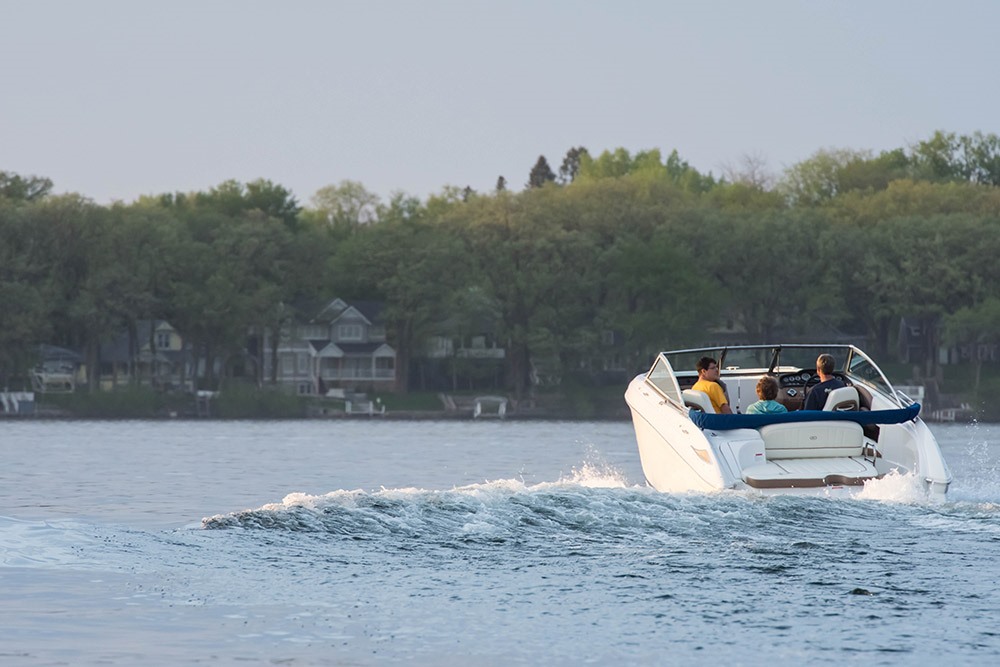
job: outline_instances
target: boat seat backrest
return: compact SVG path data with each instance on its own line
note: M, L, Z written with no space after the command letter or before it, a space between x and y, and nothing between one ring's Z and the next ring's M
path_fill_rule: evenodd
M710 414L714 414L715 410L707 393L699 390L685 389L682 394L685 406L699 410Z
M860 409L859 393L852 385L840 388L834 389L828 393L826 401L822 410L829 411L844 411L851 410L856 411Z
M858 423L844 421L817 421L806 422L771 424L760 427L759 431L764 442L766 459L817 458L861 456L864 442L863 429Z

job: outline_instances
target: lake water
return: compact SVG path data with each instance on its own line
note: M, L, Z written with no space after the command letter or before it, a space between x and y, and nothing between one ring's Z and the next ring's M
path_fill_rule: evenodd
M375 421L270 422L0 422L0 664L21 665L381 665L401 662L424 665L901 664L996 664L1000 657L1000 425L933 425L955 478L948 501L934 505L922 499L907 478L883 479L855 499L763 498L740 494L668 495L645 488L630 423Z

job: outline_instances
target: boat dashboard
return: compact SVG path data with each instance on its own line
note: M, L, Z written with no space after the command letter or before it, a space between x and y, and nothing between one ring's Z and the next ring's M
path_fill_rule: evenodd
M815 370L804 369L795 372L778 374L779 391L777 401L781 403L790 411L798 410L803 408L806 398L813 387L821 382L819 375ZM840 372L834 372L833 376L839 379L847 386L854 386L853 382L844 374Z

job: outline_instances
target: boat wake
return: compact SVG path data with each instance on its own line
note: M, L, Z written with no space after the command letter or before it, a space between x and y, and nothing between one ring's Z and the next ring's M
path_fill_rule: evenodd
M584 527L592 524L616 505L619 510L638 501L649 502L655 493L642 487L629 487L623 474L612 469L586 464L560 480L529 485L518 479L495 480L441 491L413 488L382 489L377 491L339 490L321 495L290 493L279 503L266 504L262 507L204 518L201 525L206 529L270 529L350 535L357 538L393 535L418 539L433 534L446 534L461 539L515 540L520 532L549 526Z
M706 530L768 531L774 521L785 523L803 512L810 517L854 512L858 503L878 503L887 511L903 511L909 514L942 513L960 516L1000 518L1000 482L993 476L956 487L945 501L929 499L918 476L894 472L867 482L856 494L840 497L762 497L755 492L661 493L630 481L625 473L597 457L590 457L557 480L530 484L516 478L493 480L441 490L410 487L373 490L337 490L325 494L289 493L279 502L204 518L199 527L209 530L260 530L340 536L358 541L397 538L454 544L487 543L519 543L577 537L612 540L623 536L648 538L659 531L696 538Z

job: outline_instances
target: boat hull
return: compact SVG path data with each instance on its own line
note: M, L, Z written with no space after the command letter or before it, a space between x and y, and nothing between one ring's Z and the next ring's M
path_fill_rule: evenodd
M648 484L658 491L671 493L720 491L730 489L763 495L850 496L864 489L865 483L893 472L918 476L931 498L944 498L952 479L935 439L924 423L918 419L899 424L883 425L878 443L861 435L861 426L854 426L858 437L853 454L824 459L834 455L826 450L799 454L786 455L775 460L779 467L790 472L786 477L772 475L763 484L758 473L768 468L770 455L760 430L752 428L721 430L699 428L691 418L688 409L664 398L639 376L630 384L625 396L630 409L642 468ZM789 425L802 433L803 447L810 447L810 422ZM845 422L817 422L812 428L817 432L840 430ZM806 474L790 474L798 470Z
M630 408L642 467L648 484L658 491L671 492L703 492L721 490L729 486L720 469L718 460L707 438L690 420L685 411L663 400L643 384L641 377L634 380L625 396Z

